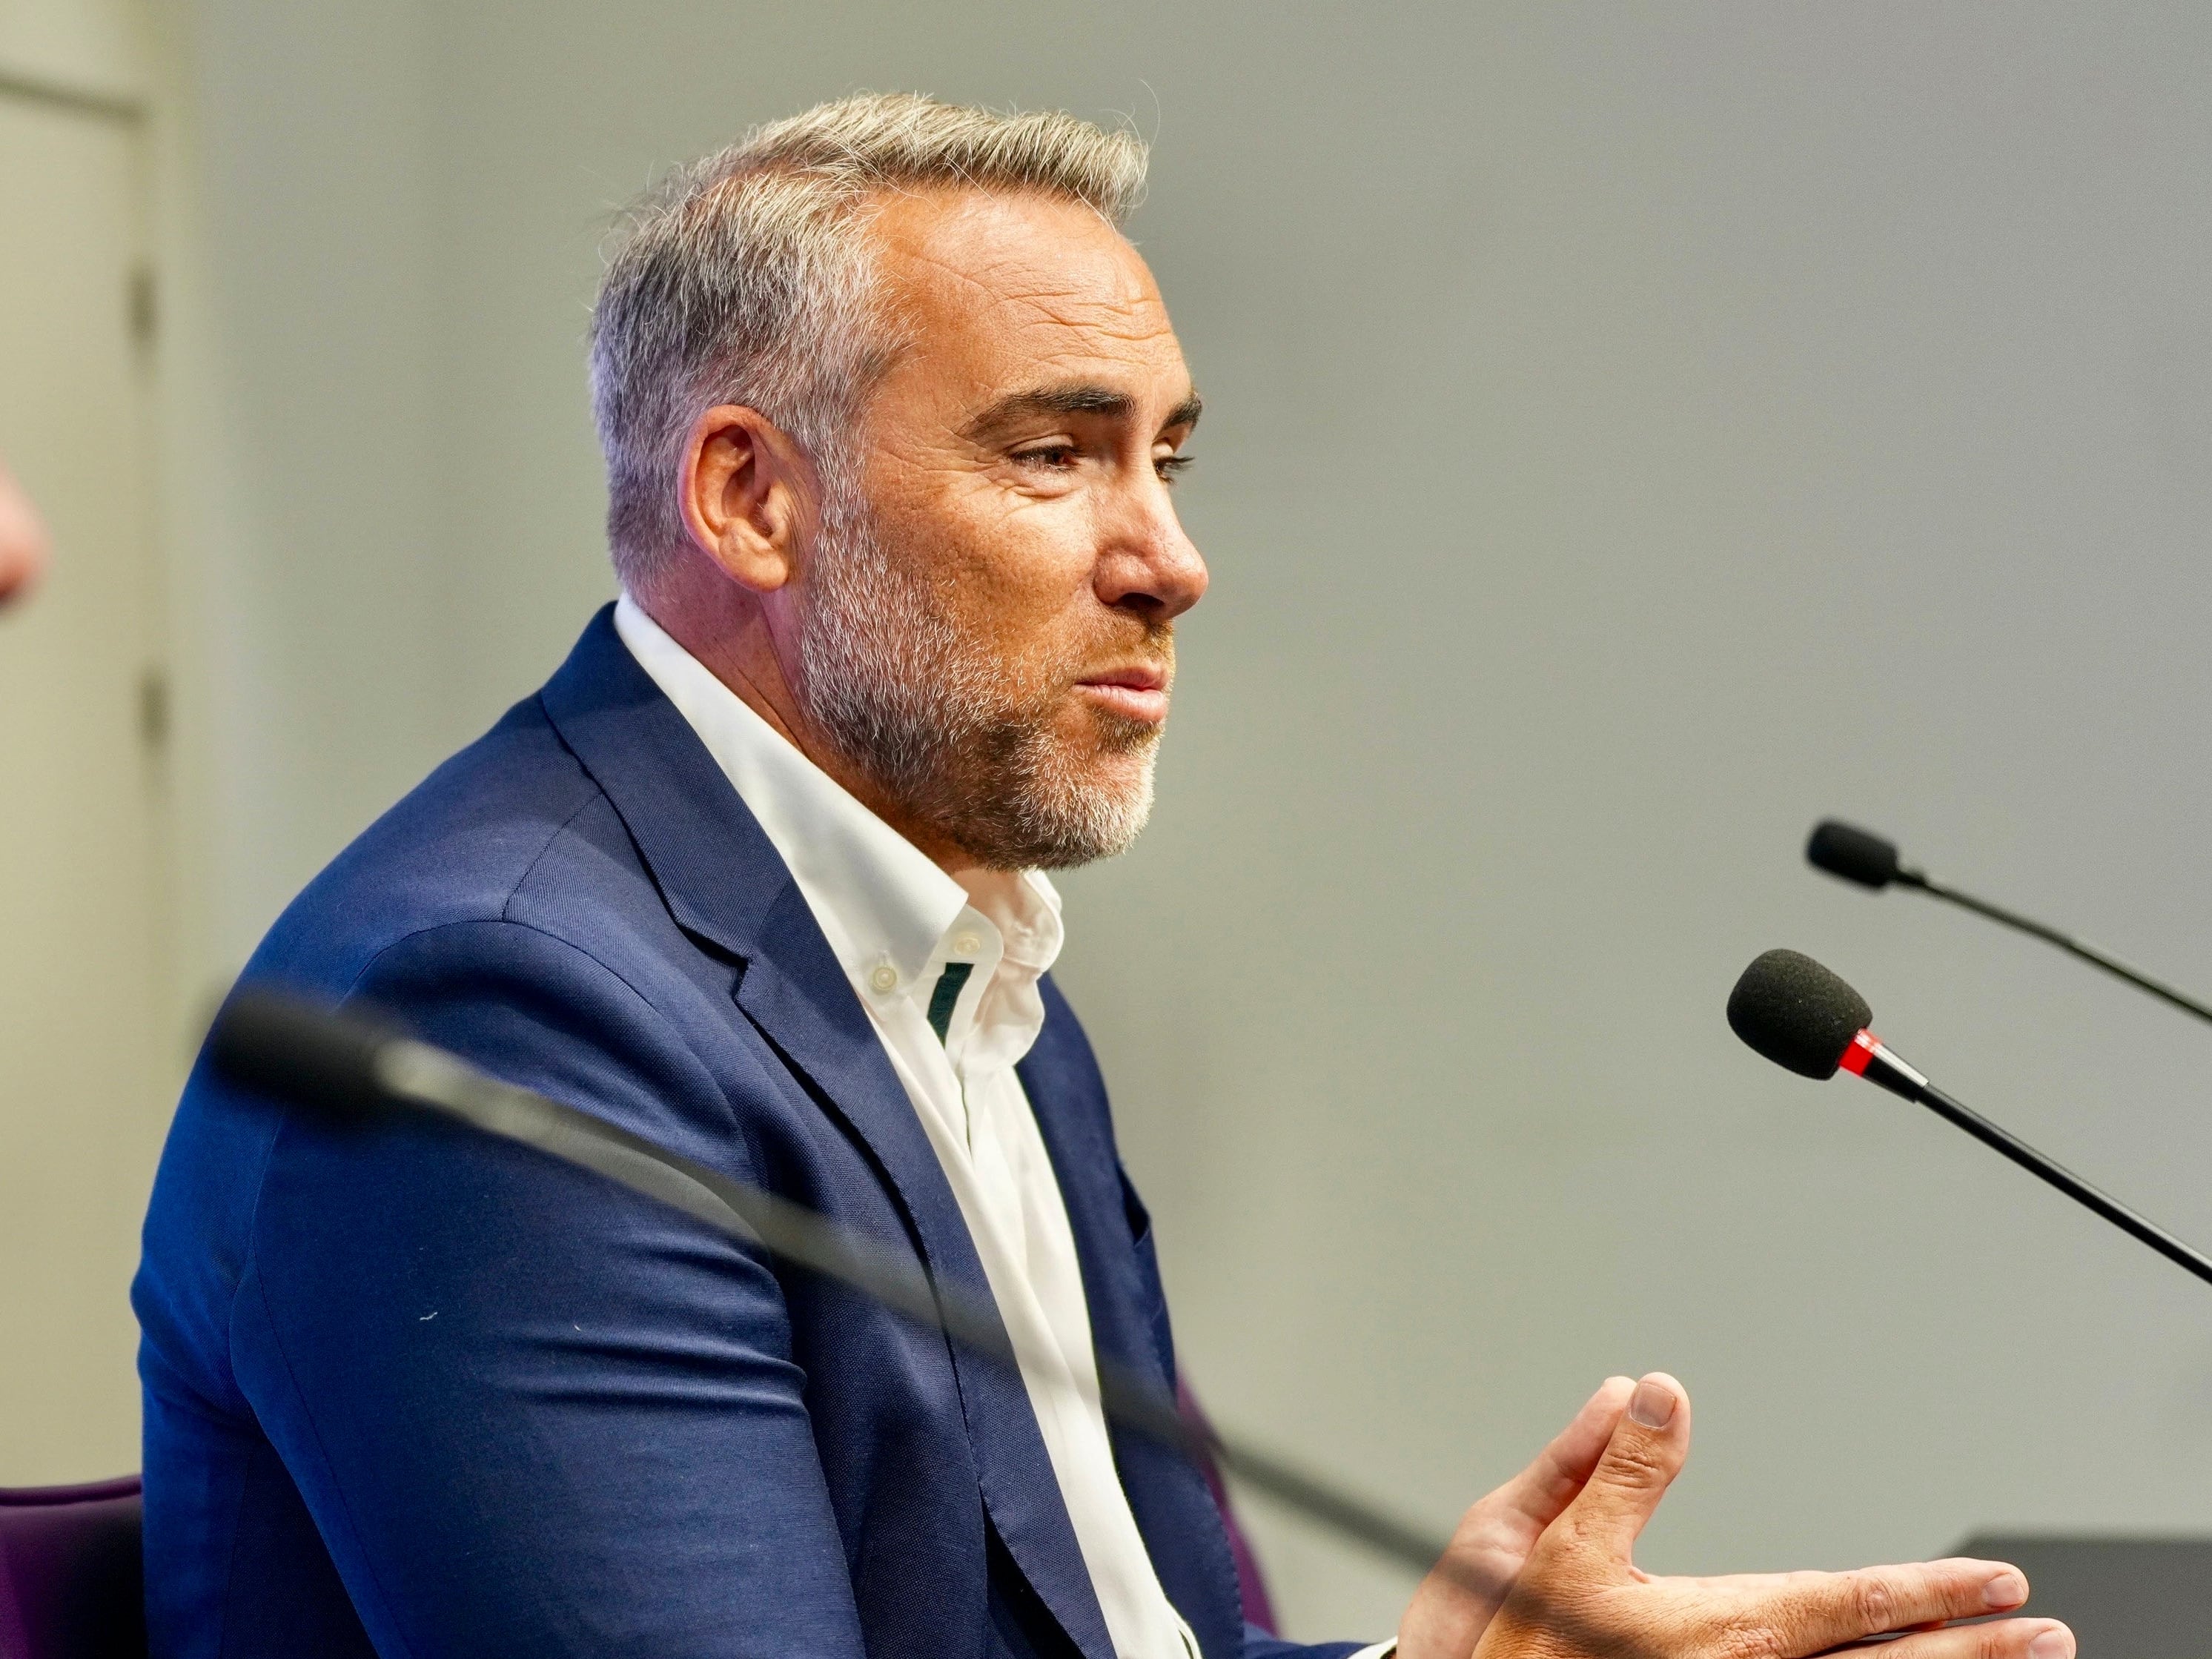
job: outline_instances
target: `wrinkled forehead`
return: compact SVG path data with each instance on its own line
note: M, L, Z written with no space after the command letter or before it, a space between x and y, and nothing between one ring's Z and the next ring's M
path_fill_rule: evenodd
M1170 408L1189 395L1189 376L1158 287L1136 248L1093 210L1083 204L1040 194L957 191L902 195L884 206L874 222L878 267L903 348L879 391L896 396L917 392L925 379L941 399L987 400L1013 386L1078 378L1112 386L1146 404Z

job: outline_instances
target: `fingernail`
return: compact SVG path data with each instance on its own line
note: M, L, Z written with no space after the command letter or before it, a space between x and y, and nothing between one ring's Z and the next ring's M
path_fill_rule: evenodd
M2073 1659L2075 1645L2070 1632L2062 1626L2047 1630L2032 1640L2028 1648L2029 1659Z
M1638 1384L1628 1405L1627 1414L1632 1420L1643 1426L1656 1429L1663 1427L1669 1422L1676 1409L1677 1398L1674 1391L1662 1384L1647 1380ZM2038 1654L2034 1659L2045 1659L2045 1656Z
M1990 1579L1985 1585L1984 1594L1984 1606L1992 1609L2002 1609L2018 1606L2027 1600L2027 1588L2025 1579L2016 1571L2005 1571Z

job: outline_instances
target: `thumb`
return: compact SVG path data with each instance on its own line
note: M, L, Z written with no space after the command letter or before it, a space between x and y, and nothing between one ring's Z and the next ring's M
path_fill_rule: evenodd
M1686 1462L1690 1437L1690 1404L1683 1385L1667 1373L1653 1372L1638 1381L1588 1480L1563 1516L1576 1535L1627 1562L1632 1544Z
M1608 1378L1561 1432L1520 1474L1477 1505L1475 1512L1506 1528L1527 1548L1562 1512L1587 1482L1604 1451L1636 1384L1625 1376Z

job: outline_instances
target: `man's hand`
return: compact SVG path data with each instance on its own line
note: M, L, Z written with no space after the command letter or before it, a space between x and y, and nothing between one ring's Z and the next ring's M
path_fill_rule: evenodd
M1872 1636L1911 1632L1882 1649L1882 1659L2072 1659L2075 1644L2064 1625L2026 1618L1947 1629L1944 1621L2018 1608L2028 1596L2025 1576L2005 1564L1955 1559L1836 1573L1808 1572L1702 1579L1650 1577L1632 1565L1632 1547L1686 1458L1691 1419L1686 1395L1674 1379L1655 1372L1631 1388L1623 1378L1609 1382L1529 1470L1470 1512L1438 1566L1417 1594L1401 1629L1401 1659L1803 1659ZM1512 1537L1532 1521L1538 1530L1508 1585ZM1593 1433L1607 1436L1593 1454L1587 1449Z
M1522 1472L1468 1510L1458 1526L1443 1559L1419 1587L1399 1628L1401 1659L1468 1659L1544 1532L1580 1492L1603 1455L1636 1385L1628 1376L1609 1378L1559 1434Z

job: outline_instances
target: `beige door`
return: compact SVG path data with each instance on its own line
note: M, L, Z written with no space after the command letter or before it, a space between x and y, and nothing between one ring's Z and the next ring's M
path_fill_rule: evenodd
M143 263L142 131L126 108L48 94L0 67L0 451L42 510L56 543L55 567L29 602L0 614L0 1486L88 1480L138 1467L135 1326L126 1302L139 1222L181 1063L167 990L161 605L149 540L146 334L151 325Z

